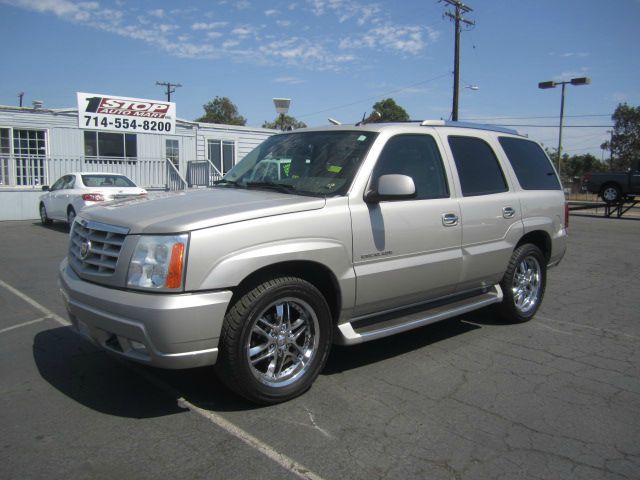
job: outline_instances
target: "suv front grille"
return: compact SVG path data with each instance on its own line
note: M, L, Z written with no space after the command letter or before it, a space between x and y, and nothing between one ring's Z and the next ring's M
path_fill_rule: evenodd
M97 274L107 276L114 275L122 246L128 232L126 228L88 221L84 219L76 219L72 227L68 259L71 265L78 273Z

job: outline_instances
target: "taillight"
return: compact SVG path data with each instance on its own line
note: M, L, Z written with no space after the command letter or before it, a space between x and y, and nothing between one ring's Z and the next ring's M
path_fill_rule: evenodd
M567 202L565 202L565 222L564 220L565 225L565 229L568 228L569 224L569 203Z
M98 193L88 193L82 195L82 199L83 201L87 201L100 202L105 200L104 196L102 194Z

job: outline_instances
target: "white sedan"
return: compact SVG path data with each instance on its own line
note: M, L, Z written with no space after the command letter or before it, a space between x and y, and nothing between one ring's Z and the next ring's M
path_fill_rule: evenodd
M124 175L111 173L87 172L75 172L64 175L50 187L46 186L41 187L46 193L40 196L39 209L40 219L44 225L54 220L66 221L71 227L77 213L84 207L101 202L142 195L146 195L146 190L137 186L134 182Z

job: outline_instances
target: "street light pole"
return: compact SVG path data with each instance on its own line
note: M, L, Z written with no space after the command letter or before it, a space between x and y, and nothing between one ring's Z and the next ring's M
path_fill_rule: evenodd
M563 129L564 113L565 91L565 85L570 84L577 86L591 84L591 79L587 77L580 77L578 78L572 78L571 80L558 82L552 81L540 82L537 86L541 89L547 89L554 88L559 85L562 85L561 98L561 103L559 127L558 154L558 173L562 182L561 172L562 150L562 139Z

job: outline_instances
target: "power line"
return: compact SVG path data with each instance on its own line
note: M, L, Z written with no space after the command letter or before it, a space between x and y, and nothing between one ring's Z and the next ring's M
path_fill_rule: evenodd
M298 115L297 118L303 118L344 108L366 102L373 100L379 99L395 93L401 92L410 88L432 82L450 75L448 72L447 74L443 74L433 78L415 83L401 88L377 95L358 100L345 104L328 108L322 110L307 114L302 115Z
M490 120L503 120L507 119L512 120L519 120L542 119L556 119L558 115L553 115L551 116L505 116L483 117L475 117L465 118L465 120L485 121ZM576 114L574 115L564 115L565 118L578 118L601 117L610 117L612 114Z
M526 124L499 124L500 126L511 127L525 127L529 128L532 127L537 128L535 127L544 128L557 128L559 125L548 125ZM613 125L564 125L563 128L613 128Z

